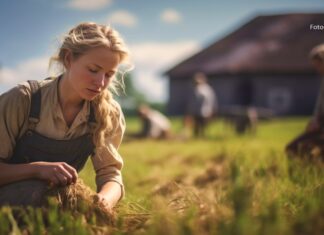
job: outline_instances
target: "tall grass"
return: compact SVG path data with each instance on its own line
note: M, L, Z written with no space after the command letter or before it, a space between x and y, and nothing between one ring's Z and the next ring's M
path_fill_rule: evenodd
M96 225L95 219L90 223L85 221L82 215L73 215L68 212L60 212L54 207L45 212L30 209L25 215L25 227L21 227L15 220L11 208L2 208L0 214L0 234L12 233L17 234L27 230L32 234L42 234L45 230L49 234L58 234L64 230L69 234L187 234L236 234L324 234L324 180L323 165L294 159L288 160L284 152L285 144L303 130L308 118L290 118L264 122L259 125L256 134L246 134L238 137L231 127L220 119L212 123L205 139L198 140L192 139L185 140L177 139L164 141L142 140L135 140L124 142L119 150L125 161L123 172L126 191L126 196L116 209L118 213L114 228ZM95 189L94 178L91 164L89 161L80 175L89 186ZM128 119L127 123L129 133L140 129L137 119ZM174 132L181 132L181 119L174 119L172 123Z

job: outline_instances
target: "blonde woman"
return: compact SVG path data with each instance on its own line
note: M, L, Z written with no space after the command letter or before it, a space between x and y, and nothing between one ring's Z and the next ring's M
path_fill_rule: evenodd
M35 205L40 203L39 195L34 195L35 188L28 197L21 195L21 200L11 200L4 189L13 185L17 189L15 197L25 190L22 186L26 181L39 185L40 181L45 187L40 187L40 191L49 186L64 186L76 182L79 173L90 155L95 171L98 196L110 209L122 198L124 192L121 172L123 161L117 150L121 142L125 128L124 116L119 105L113 98L110 90L114 88L116 82L115 77L118 67L128 57L128 52L122 39L116 31L108 26L91 23L81 23L70 30L64 38L57 55L51 58L51 63L56 62L62 66L62 72L60 76L44 80L40 82L30 81L19 85L0 96L0 196L2 204Z

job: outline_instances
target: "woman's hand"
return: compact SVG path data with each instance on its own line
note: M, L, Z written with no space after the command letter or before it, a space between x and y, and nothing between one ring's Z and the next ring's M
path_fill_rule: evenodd
M104 205L107 210L110 211L111 211L113 207L109 201L107 200L105 196L99 193L95 196L97 196L97 199L100 204Z
M77 171L71 166L68 164L64 162L32 162L34 163L30 163L35 167L35 174L37 178L47 181L52 187L53 185L60 186L65 186L70 184L75 183L78 177Z
M116 182L112 181L108 181L103 185L97 194L99 201L100 201L105 205L107 209L112 209L117 203L121 197L122 195L121 185Z

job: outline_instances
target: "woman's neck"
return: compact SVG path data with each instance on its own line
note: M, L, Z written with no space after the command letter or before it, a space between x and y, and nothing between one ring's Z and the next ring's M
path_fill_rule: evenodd
M60 80L58 86L58 97L63 116L68 127L70 127L78 114L82 108L84 101L80 96L73 91L72 87L71 87L68 79L65 73Z
M84 100L75 92L73 90L71 86L66 73L62 75L62 77L59 82L58 87L58 96L59 102L62 108L62 109L67 108L75 108L82 107Z

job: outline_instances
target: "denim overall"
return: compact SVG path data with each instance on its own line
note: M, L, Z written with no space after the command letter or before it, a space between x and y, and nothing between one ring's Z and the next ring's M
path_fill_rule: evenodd
M88 133L82 136L69 140L59 140L51 139L40 134L35 131L35 127L39 121L41 106L41 91L37 81L28 81L30 85L32 93L31 102L31 106L29 114L29 125L28 129L18 141L15 147L14 152L8 163L12 164L27 163L39 161L52 162L65 162L74 167L79 172L84 166L89 156L93 155L94 149L94 145L92 141L92 134ZM48 190L47 182L40 180L33 179L31 180L25 180L12 183L0 187L0 205L8 204L11 205L24 205L41 206L44 202L45 198L44 196ZM90 108L90 114L88 122L91 123L95 123L94 111L91 105Z

